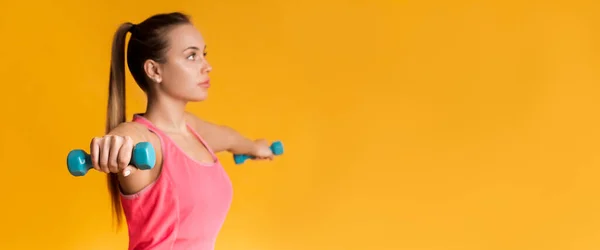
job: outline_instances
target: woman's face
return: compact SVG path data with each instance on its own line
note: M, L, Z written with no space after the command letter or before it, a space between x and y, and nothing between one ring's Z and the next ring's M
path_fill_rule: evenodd
M166 62L161 64L155 64L155 68L149 70L157 74L149 74L150 79L159 85L156 87L162 92L175 99L186 101L201 101L207 98L208 90L210 86L210 81L209 74L212 69L206 58L206 47L204 39L198 30L191 24L183 24L175 27L170 30L166 36L169 45L165 55Z

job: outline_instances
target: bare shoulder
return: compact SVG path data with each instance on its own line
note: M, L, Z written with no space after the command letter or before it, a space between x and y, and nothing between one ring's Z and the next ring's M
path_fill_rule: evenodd
M187 112L185 118L188 123L196 129L199 130L198 132L209 130L209 131L212 130L221 128L225 128L225 126L210 122L199 117L194 114Z
M142 124L135 122L124 122L118 126L108 133L109 135L128 136L132 139L135 144L142 142L150 142L156 150L156 154L160 154L160 140L157 135L150 131L147 127Z
M189 112L185 112L185 118L188 123L193 126L200 125L201 125L207 122L205 121L194 114Z
M108 134L111 135L127 136L131 137L134 141L138 142L143 141L148 138L151 132L143 125L135 122L124 122L119 125L109 132Z
M119 174L119 179L122 190L125 194L133 194L138 192L152 183L158 178L162 169L162 152L160 140L157 135L150 131L147 127L142 124L134 122L124 122L108 133L109 135L128 136L133 140L134 144L141 142L150 142L155 149L156 163L155 167L153 169L146 171L136 171L128 177L125 177Z
M212 122L203 119L191 113L186 112L186 120L194 129L209 145L212 149L216 152L224 151L229 149L231 142L235 133L230 127Z

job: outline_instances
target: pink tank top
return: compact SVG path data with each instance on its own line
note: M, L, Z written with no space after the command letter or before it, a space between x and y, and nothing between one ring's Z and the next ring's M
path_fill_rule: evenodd
M137 193L132 195L121 194L121 199L128 226L130 250L174 250L178 249L213 250L219 232L223 224L231 204L232 196L232 187L230 179L212 150L193 128L188 125L188 129L208 148L214 160L211 164L201 163L191 158L174 143L168 136L158 129L148 120L136 113L132 121L143 124L160 138L162 153L162 170L156 181Z

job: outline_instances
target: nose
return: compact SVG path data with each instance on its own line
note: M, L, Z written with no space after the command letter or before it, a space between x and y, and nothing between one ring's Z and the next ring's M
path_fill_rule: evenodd
M212 71L212 67L206 59L204 59L203 62L202 71L205 73L210 73Z

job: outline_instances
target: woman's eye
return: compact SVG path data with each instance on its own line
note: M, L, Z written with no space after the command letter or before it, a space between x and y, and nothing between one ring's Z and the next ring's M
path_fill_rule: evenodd
M204 51L203 56L206 57L208 53L206 51L205 53Z
M195 60L196 54L197 53L194 53L189 56L188 57L189 60Z

